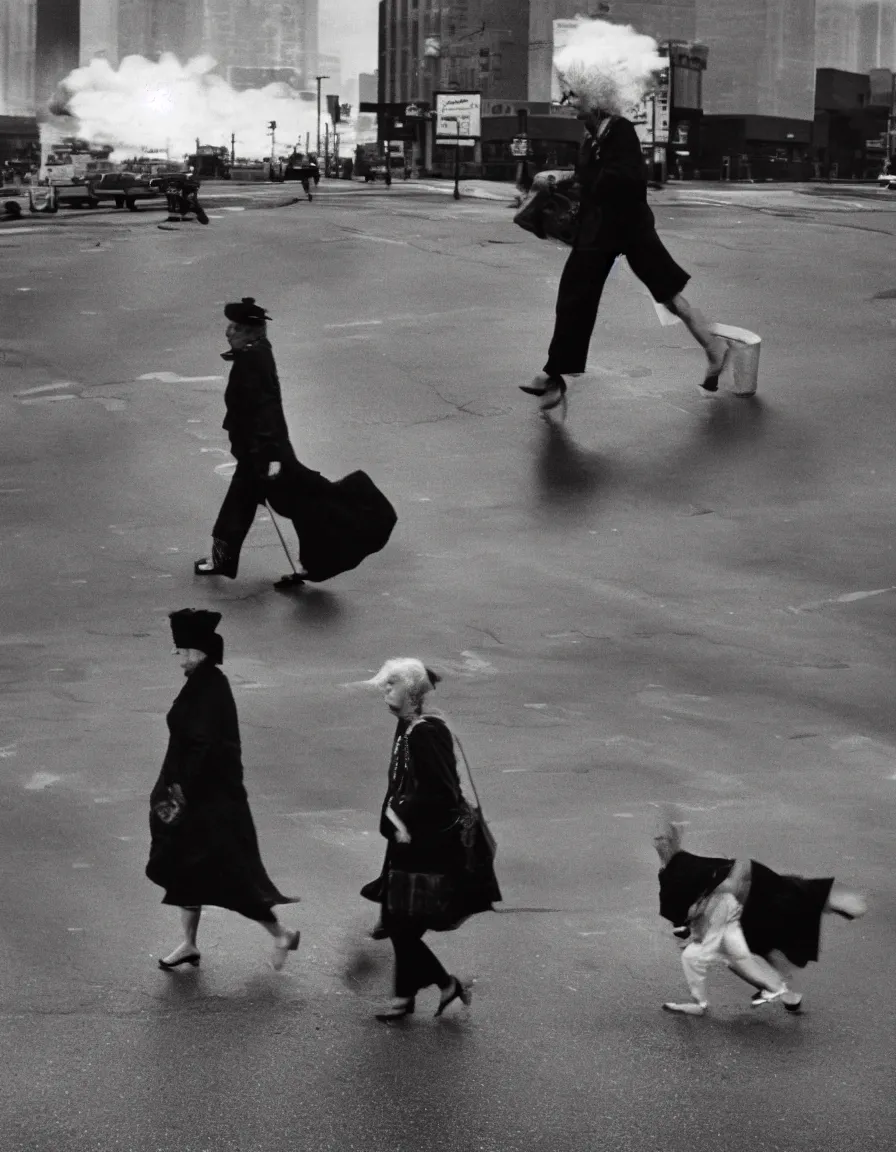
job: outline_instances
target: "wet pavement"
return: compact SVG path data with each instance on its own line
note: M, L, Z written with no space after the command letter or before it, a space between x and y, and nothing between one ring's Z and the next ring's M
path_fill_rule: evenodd
M543 363L563 250L514 230L508 203L323 180L313 204L214 213L210 226L161 231L157 213L102 212L0 231L0 540L2 544L2 948L0 1016L6 1088L0 1100L4 1152L304 1150L686 1150L862 1152L892 1148L894 885L893 574L893 216L868 209L695 191L652 196L661 235L694 277L687 296L718 320L762 334L760 393L752 400L700 395L701 354L680 326L663 328L639 285L624 268L610 276L587 375L572 384L568 422L544 423L518 388ZM380 701L356 685L388 656L418 653L446 674L436 696L464 739L497 840L504 905L433 944L450 969L475 980L473 1007L433 1021L429 1000L406 1026L383 1027L371 1015L389 989L389 946L365 941L375 910L356 895L382 860L376 824L393 724ZM280 976L267 969L267 941L255 926L211 909L202 922L200 971L163 975L154 962L177 942L176 917L145 878L148 794L165 750L165 712L181 684L165 616L179 606L217 607L242 726L247 781L267 867L281 888L302 898L284 917L303 930L302 947ZM260 512L236 583L194 579L231 467L223 431L223 302L246 294L267 306L293 440L303 461L333 477L364 467L396 504L400 521L389 547L351 574L285 597L270 587L286 566L273 527ZM682 806L691 850L752 856L781 871L830 875L867 893L872 910L860 923L825 923L822 961L800 974L805 1013L749 1009L749 990L723 970L711 974L712 1014L702 1021L665 1016L659 1004L684 990L675 941L657 914L653 821L664 802Z

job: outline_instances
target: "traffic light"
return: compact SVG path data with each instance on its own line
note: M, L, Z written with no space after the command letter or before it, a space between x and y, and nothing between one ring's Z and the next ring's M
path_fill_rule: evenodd
M274 131L277 126L277 121L271 120L268 125L269 131Z
M340 122L341 118L341 107L338 95L327 95L327 103L329 115L334 125Z

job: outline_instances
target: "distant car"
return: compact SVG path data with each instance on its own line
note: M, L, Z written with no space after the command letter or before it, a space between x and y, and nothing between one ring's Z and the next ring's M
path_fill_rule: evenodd
M156 199L162 196L162 191L146 178L130 172L103 173L98 179L90 181L88 187L90 196L94 203L112 200L117 208L125 207L132 211L137 211L136 201L144 199Z
M877 179L879 185L886 187L889 190L896 190L896 172L891 172L893 173L879 175Z

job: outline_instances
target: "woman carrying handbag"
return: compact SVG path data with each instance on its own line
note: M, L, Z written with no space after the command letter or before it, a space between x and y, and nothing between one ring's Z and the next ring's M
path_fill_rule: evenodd
M440 678L417 659L403 658L388 661L369 683L383 690L386 704L398 720L390 763L387 792L381 809L380 832L388 842L382 875L362 889L361 895L381 905L381 924L376 935L389 936L395 952L395 999L390 1008L377 1014L378 1021L395 1021L414 1013L417 992L435 983L440 989L437 1017L455 1000L470 1005L470 988L446 970L422 939L427 930L452 931L470 916L489 909L502 898L493 869L493 848L479 810L467 804L461 789L450 729L439 717L423 714L423 700Z

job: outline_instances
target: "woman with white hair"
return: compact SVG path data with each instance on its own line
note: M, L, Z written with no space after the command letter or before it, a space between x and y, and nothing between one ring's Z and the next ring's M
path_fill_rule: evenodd
M382 690L388 708L398 719L390 763L387 792L381 809L380 832L389 841L381 876L363 888L361 895L381 905L381 934L390 937L395 952L394 1003L376 1016L385 1023L413 1014L417 992L434 984L441 990L436 1017L457 999L467 1006L471 1001L470 987L448 972L422 939L427 930L451 930L475 913L492 909L492 902L502 899L490 858L473 865L469 833L472 812L461 791L451 733L443 719L423 712L424 699L441 678L416 658L400 658L387 661L369 683Z
M656 232L653 214L647 203L647 180L640 140L628 116L667 62L657 54L656 42L629 27L584 19L554 61L564 95L563 100L578 109L587 129L576 167L581 199L574 243L560 280L554 332L544 370L522 391L540 397L542 412L566 405L566 376L584 373L603 287L616 259L623 255L655 300L679 318L706 352L707 368L700 386L707 392L716 392L730 346L715 334L704 316L681 295L690 277L669 254Z

